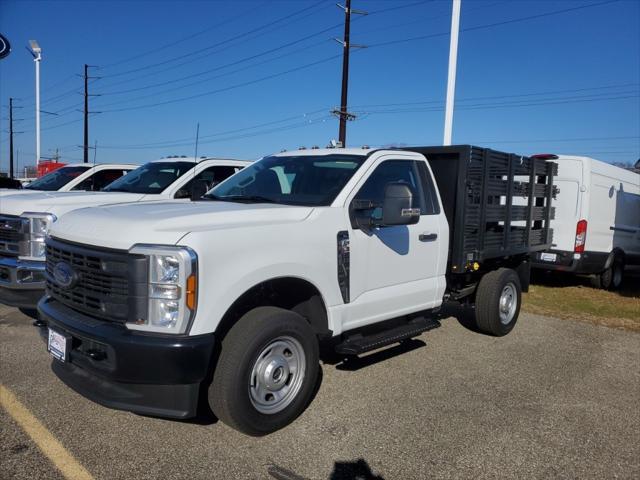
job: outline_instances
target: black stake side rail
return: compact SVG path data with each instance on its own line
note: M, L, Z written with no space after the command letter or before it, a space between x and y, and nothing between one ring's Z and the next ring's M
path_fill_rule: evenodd
M521 255L547 249L551 246L552 236L550 222L554 217L553 198L556 192L552 181L557 173L557 164L549 161L473 146L464 145L445 147L415 147L406 149L424 154L431 165L450 227L449 267L452 274L473 271L475 263Z

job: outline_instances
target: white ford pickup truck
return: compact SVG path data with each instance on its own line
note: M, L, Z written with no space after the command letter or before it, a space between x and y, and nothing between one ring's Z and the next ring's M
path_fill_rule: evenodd
M196 160L192 158L174 157L150 162L119 178L98 192L46 192L0 197L0 303L27 310L35 310L38 300L44 295L45 283L44 240L49 227L63 215L75 209L99 205L132 202L145 202L162 200L187 199L194 195L198 197L205 193L208 188L220 182L252 162L245 161L209 158ZM120 229L115 227L114 234Z
M128 164L95 164L82 163L63 166L33 181L21 189L0 189L0 198L11 195L20 195L47 192L98 191L130 171L136 169L140 165Z
M249 435L266 435L292 422L309 404L319 375L319 352L328 347L341 356L355 355L411 338L440 325L435 313L445 300L475 305L475 320L480 331L499 336L509 333L518 318L521 291L528 287L530 254L550 246L554 163L468 146L380 150L333 149L296 151L265 157L214 188L199 201L97 207L73 211L52 225L46 244L47 295L37 304L54 371L68 386L104 406L157 416L187 418L195 415L200 402L227 424ZM526 197L525 206L514 206L515 197Z

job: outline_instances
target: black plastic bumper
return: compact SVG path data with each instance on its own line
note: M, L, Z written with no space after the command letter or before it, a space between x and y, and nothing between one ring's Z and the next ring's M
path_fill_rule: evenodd
M79 313L45 296L38 305L39 316L49 328L71 337L71 347L67 363L52 359L52 369L60 379L80 394L107 407L148 415L175 418L189 418L196 415L200 386L209 371L214 347L214 335L186 336L152 335L131 331L121 324L98 320ZM46 336L46 327L41 332Z
M45 289L17 289L2 287L0 287L0 303L13 307L28 309L35 309L39 301L45 294Z
M555 250L549 250L545 252L536 253L532 260L532 268L548 270L561 271L577 274L592 274L603 272L609 255L607 253L597 252L587 252L581 253L579 259L574 259L574 252ZM550 253L558 255L555 262L542 261L540 256L544 253Z

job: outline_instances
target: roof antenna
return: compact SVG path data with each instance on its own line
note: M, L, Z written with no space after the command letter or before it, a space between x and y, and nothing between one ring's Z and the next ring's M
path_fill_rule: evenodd
M197 124L196 134L195 149L195 153L194 157L196 162L197 162L198 156L198 151L199 133L199 121Z
M190 197L191 201L194 201L194 192L196 180L196 172L198 161L198 154L199 132L199 121L197 124L196 133L195 148L194 159L193 174L193 178L191 184L191 193Z

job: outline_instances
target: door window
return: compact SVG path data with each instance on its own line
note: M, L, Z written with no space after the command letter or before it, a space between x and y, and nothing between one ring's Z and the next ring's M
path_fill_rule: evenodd
M413 207L421 209L421 215L430 213L425 200L423 183L419 171L417 162L409 160L388 160L381 163L369 177L354 198L353 202L366 202L371 205L372 215L375 219L381 217L381 208L383 204L386 186L390 183L403 183L409 186L414 196L414 200Z
M241 167L227 166L212 166L202 171L189 181L177 191L174 198L188 198L191 194L191 187L194 181L199 180L203 180L207 182L208 186L208 190L212 188L237 172L243 168Z
M77 185L71 190L75 191L98 191L129 172L122 169L105 169L97 172Z

